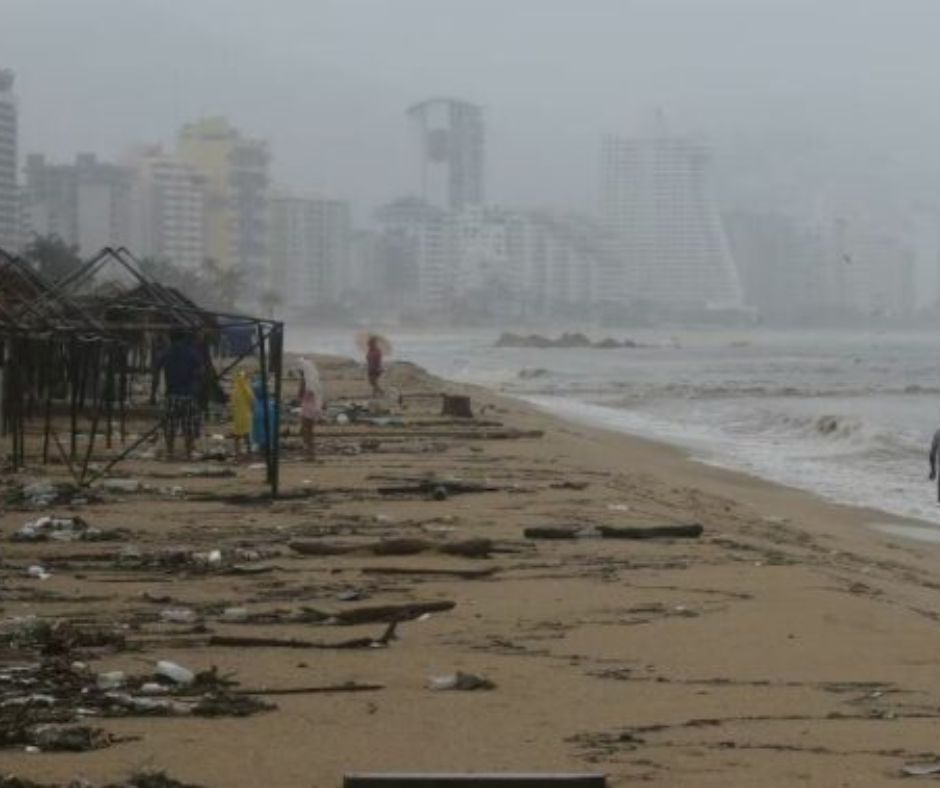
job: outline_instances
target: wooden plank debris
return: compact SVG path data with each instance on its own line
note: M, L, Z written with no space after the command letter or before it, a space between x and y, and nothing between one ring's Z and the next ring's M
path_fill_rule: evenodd
M360 544L322 540L296 540L289 542L289 548L302 555L320 557L360 553L384 556L408 556L426 552L437 552L449 555L471 558L485 558L493 551L494 546L491 540L484 538L474 538L451 542L432 542L427 540L412 538L395 538Z
M598 526L597 529L603 538L641 540L688 538L697 538L701 536L704 530L701 524L684 524L682 525L672 525L629 527Z
M525 538L530 539L572 540L577 538L581 528L577 526L536 526L523 529Z
M384 575L400 575L454 577L461 579L477 579L489 577L495 574L500 569L494 566L477 569L420 568L416 567L388 567L365 567L360 570L363 574Z
M465 774L351 774L344 776L344 788L458 788L462 786L485 786L489 788L606 788L607 784L606 776L599 774L511 774L469 773Z

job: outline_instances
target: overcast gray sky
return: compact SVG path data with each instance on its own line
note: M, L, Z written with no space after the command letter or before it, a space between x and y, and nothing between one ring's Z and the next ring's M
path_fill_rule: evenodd
M498 201L592 207L598 143L603 132L631 131L660 106L675 130L706 134L744 192L800 189L792 174L805 171L824 181L818 162L832 163L832 179L858 168L863 181L875 170L906 186L930 191L937 182L940 129L940 0L0 0L0 64L16 69L21 106L21 148L66 158L83 149L112 157L133 141L171 141L179 124L203 114L226 114L247 133L271 140L277 181L295 188L334 192L366 207L414 188L416 179L403 108L431 94L455 94L486 106L491 199Z

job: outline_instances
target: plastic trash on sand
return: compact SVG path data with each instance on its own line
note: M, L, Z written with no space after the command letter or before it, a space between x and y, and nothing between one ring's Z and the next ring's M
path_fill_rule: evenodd
M161 611L160 616L163 621L168 623L187 624L195 623L198 619L198 615L195 611L185 608L169 608Z
M451 690L462 691L487 690L494 689L496 685L482 674L466 673L459 671L452 674L430 677L428 688L434 691L447 691Z
M65 517L46 516L25 524L11 536L11 541L38 542L50 540L57 541L65 541L92 540L102 534L99 530L91 527L80 517Z
M35 579L44 580L48 579L51 575L46 569L39 565L33 565L28 568L27 572L28 576Z
M155 670L155 674L159 677L167 679L175 684L186 685L192 684L195 678L194 673L188 669L170 661L162 660L157 662Z
M906 776L930 776L940 774L940 759L934 759L933 761L916 763L905 764L901 770L902 774Z

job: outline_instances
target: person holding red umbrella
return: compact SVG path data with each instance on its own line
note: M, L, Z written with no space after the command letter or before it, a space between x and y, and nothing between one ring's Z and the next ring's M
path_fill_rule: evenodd
M380 379L384 372L383 363L383 353L379 336L374 335L370 335L367 343L366 358L367 374L369 382L372 388L373 398L384 397L384 391L380 384Z

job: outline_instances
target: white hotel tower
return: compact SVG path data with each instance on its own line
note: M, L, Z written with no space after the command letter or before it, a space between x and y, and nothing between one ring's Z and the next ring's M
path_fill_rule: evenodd
M13 93L14 75L11 70L0 68L0 248L7 248L11 253L17 246L20 214L17 181L17 103Z
M662 132L644 138L607 137L603 140L601 170L601 221L610 241L611 265L601 286L606 298L622 304L641 301L675 310L732 309L742 306L742 290L718 211L708 188L708 148L693 139L669 136Z

